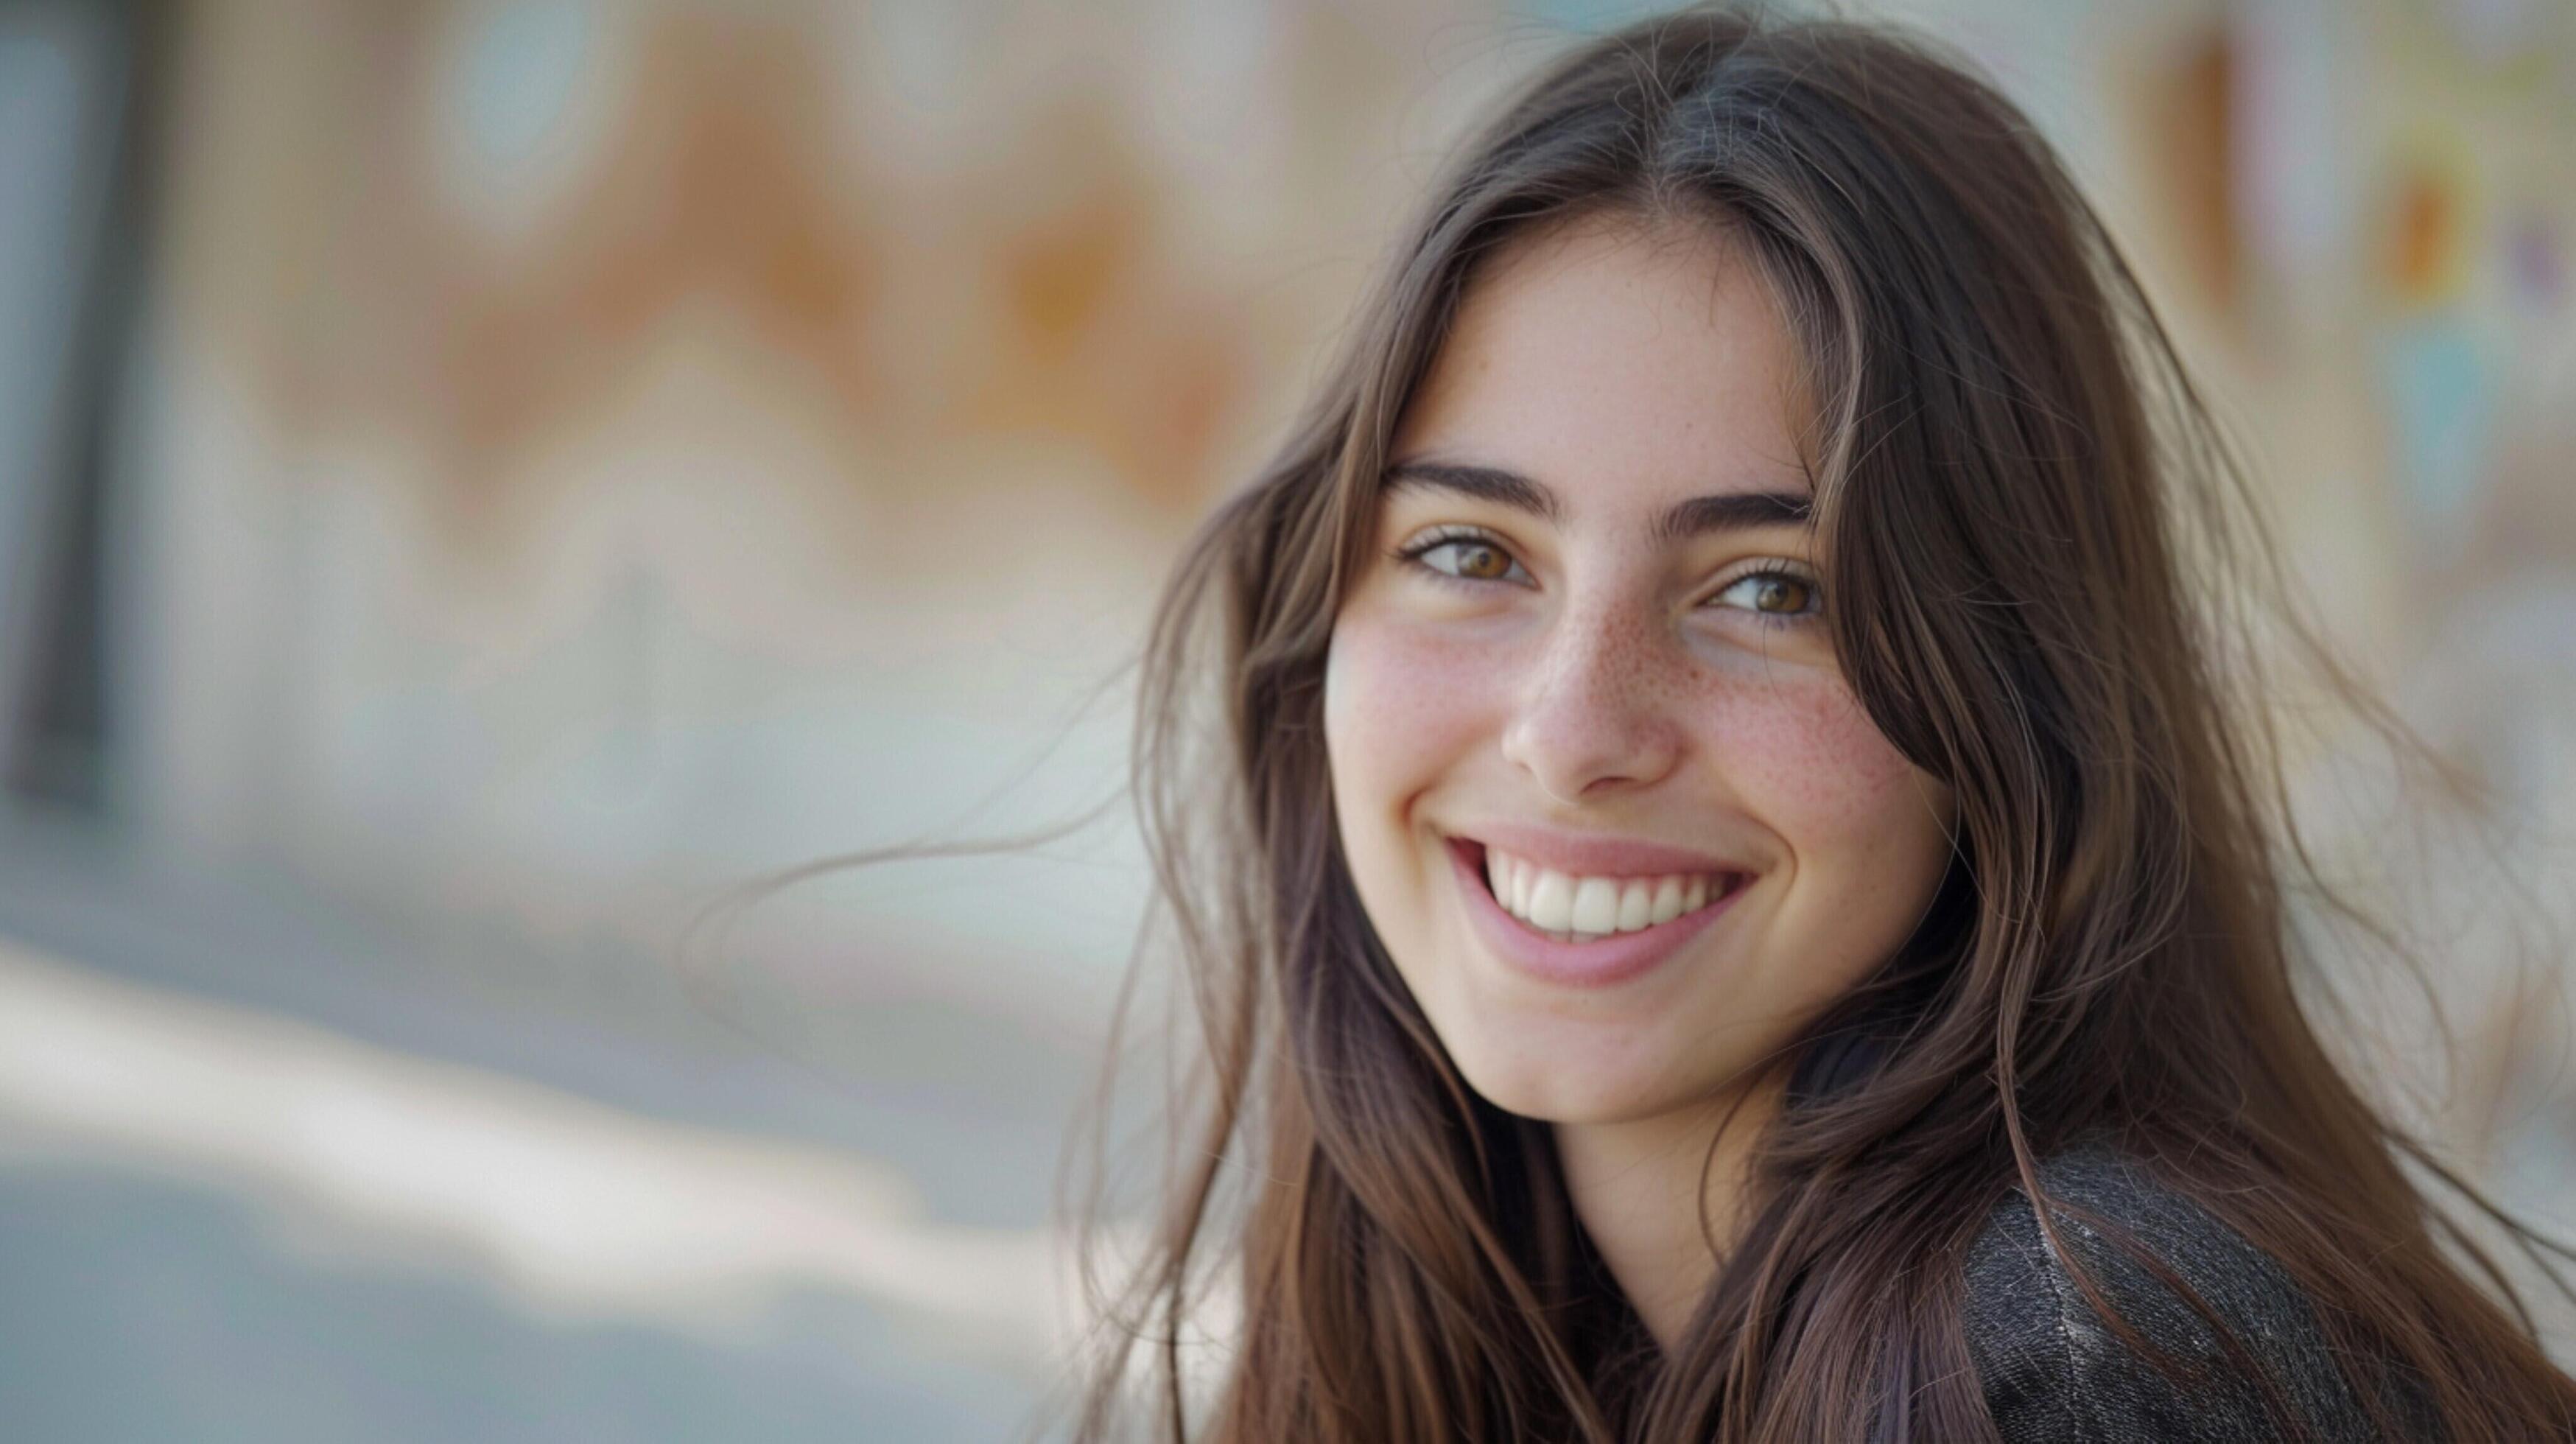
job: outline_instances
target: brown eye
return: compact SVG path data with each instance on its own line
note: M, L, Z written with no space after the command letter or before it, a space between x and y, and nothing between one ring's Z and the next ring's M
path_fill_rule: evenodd
M1716 600L1775 619L1785 619L1809 615L1821 609L1817 585L1807 578L1783 571L1754 572L1739 578L1719 593Z
M1764 580L1756 595L1756 610L1793 613L1805 611L1810 589L1802 582L1790 579L1775 578Z
M1476 536L1452 536L1423 542L1398 553L1401 557L1442 577L1468 582L1507 582L1526 575L1515 558L1498 544Z

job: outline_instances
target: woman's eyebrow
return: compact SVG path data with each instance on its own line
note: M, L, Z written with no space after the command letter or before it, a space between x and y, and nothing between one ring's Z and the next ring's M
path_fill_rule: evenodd
M1490 466L1414 460L1389 465L1381 480L1384 495L1418 487L1446 491L1530 513L1554 525L1563 519L1563 507L1556 494L1538 480L1510 470ZM1651 532L1656 543L1668 543L1710 532L1781 525L1805 525L1811 517L1811 497L1800 493L1764 491L1705 495L1677 503L1658 518Z

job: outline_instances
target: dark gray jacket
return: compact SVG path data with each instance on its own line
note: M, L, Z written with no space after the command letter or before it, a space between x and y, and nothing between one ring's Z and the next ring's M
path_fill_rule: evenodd
M2126 1320L2143 1336L2190 1361L2209 1361L2215 1383L2195 1390L2177 1386L2120 1343L2048 1249L2029 1197L2016 1187L1996 1209L1965 1260L1965 1330L1990 1408L2007 1444L2172 1444L2280 1439L2257 1388L2229 1365L2203 1318L2118 1248L2065 1213L2056 1214L2060 1233ZM2140 1166L2103 1146L2088 1146L2054 1156L2041 1164L2042 1188L2060 1200L2095 1212L2127 1229L2215 1309L2245 1346L2274 1370L2289 1403L2321 1440L2382 1440L2335 1365L2309 1302L2275 1262L2201 1207L2148 1177Z

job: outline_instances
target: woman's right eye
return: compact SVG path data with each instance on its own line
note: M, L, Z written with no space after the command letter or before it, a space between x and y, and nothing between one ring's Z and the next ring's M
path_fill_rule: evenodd
M1532 580L1517 560L1492 539L1476 534L1450 534L1430 537L1403 547L1397 554L1400 559L1443 579L1470 584Z

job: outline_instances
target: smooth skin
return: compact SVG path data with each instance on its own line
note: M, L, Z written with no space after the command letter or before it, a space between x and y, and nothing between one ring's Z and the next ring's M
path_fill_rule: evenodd
M1578 1215L1652 1333L1669 1348L1707 1284L1738 1219L1744 1150L1781 1098L1785 1045L1904 941L1928 907L1949 859L1956 810L1947 789L1902 756L1857 706L1830 644L1815 537L1793 517L1757 517L1665 536L1655 524L1678 504L1709 495L1812 495L1798 442L1810 415L1794 344L1758 271L1715 226L1599 216L1557 223L1490 257L1470 285L1452 331L1398 428L1371 556L1337 615L1326 679L1326 737L1339 832L1364 909L1398 970L1467 1083L1504 1110L1551 1123ZM1484 825L1514 824L1687 848L1754 874L1727 912L1650 972L1605 986L1543 981L1508 964L1477 936L1446 848ZM1460 468L1521 479L1521 499L1438 480Z

